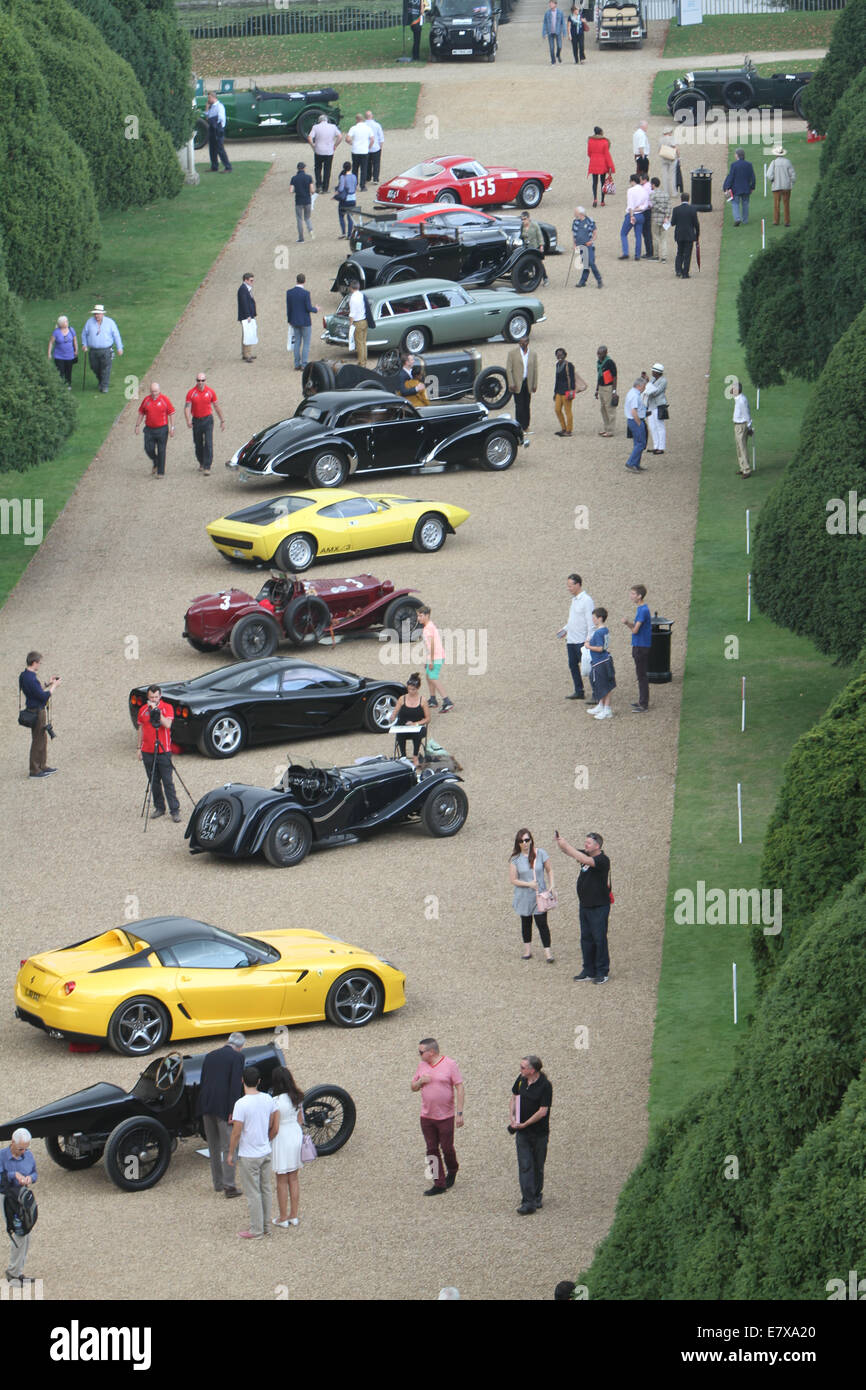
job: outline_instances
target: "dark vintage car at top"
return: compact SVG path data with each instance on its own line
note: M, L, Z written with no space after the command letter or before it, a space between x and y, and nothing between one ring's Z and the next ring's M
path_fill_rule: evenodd
M430 27L429 48L432 61L461 57L482 58L489 62L495 61L498 40L497 29L500 7L491 0L434 0L426 18Z
M388 226L394 227L405 224L429 227L436 230L498 226L513 236L521 233L521 214L514 212L492 213L484 210L459 206L449 208L435 202L418 206L381 208L372 215L360 213L355 215L354 229L349 241L351 250L359 250L373 243L375 234ZM542 234L545 255L560 254L555 225L535 217Z
M471 395L489 410L503 409L511 398L506 369L499 367L483 368L481 353L476 349L456 348L427 353L421 358L416 355L416 365L431 401L439 401ZM312 396L318 392L354 390L379 390L399 394L402 382L400 373L401 355L399 349L390 349L378 358L375 368L361 367L355 362L333 364L325 359L308 362L302 373L302 388L304 396Z
M249 89L230 89L217 94L226 111L225 139L274 138L283 135L298 136L305 141L321 114L325 112L333 123L339 125L341 113L337 104L339 94L335 89L326 88L289 92L267 92L254 86ZM197 150L207 145L208 135L206 115L207 95L202 88L192 103L198 115L194 132L194 145Z
M814 72L781 73L765 76L758 73L751 59L746 55L742 67L720 70L692 71L677 79L667 98L668 110L672 115L690 123L701 117L703 111L714 106L740 110L768 107L792 110L799 118L804 118L802 100L805 89L814 76Z
M339 268L331 289L342 294L354 279L364 288L429 277L453 280L469 287L488 287L499 279L508 278L516 290L529 294L539 287L545 274L543 257L539 252L523 245L519 237L498 226L439 228L427 221L418 225L399 223L368 231L365 249L352 252Z
M338 634L378 627L397 633L402 639L413 640L418 629L416 614L421 602L410 589L396 589L390 580L381 581L366 573L354 577L306 581L289 575L271 575L255 598L236 588L195 598L185 614L183 636L199 651L213 651L229 644L235 658L247 660L272 656L283 638L296 645L321 638L326 631Z
M155 1187L167 1170L178 1139L205 1138L201 1118L196 1114L204 1053L193 1056L170 1053L151 1062L130 1092L112 1083L99 1082L0 1125L0 1139L9 1140L17 1127L26 1128L34 1138L44 1139L49 1156L64 1170L79 1171L92 1167L103 1157L106 1172L116 1186L129 1193ZM356 1107L348 1092L334 1085L318 1085L305 1092L303 1103L305 1123L319 1155L333 1154L347 1142L355 1127ZM243 1048L244 1065L258 1068L261 1078L260 1089L267 1090L274 1067L286 1065L283 1053L275 1044Z
M393 710L405 688L402 682L363 678L340 669L323 666L302 659L273 657L223 667L187 681L159 683L163 700L173 705L172 740L183 748L196 748L209 757L222 759L234 756L248 745L353 731L363 728L379 734L390 730ZM146 702L147 683L130 690L129 713L136 728L139 710Z
M248 858L261 854L275 868L298 865L312 849L354 843L383 829L406 822L420 823L432 837L450 837L460 832L468 813L468 800L455 771L417 770L408 760L376 758L358 765L328 769L290 765L280 786L271 790L240 784L226 784L206 794L194 808L186 832L192 853L210 852L229 859Z
M342 488L350 475L389 470L439 468L446 464L479 464L488 471L502 471L510 467L525 440L522 428L510 416L491 416L481 403L449 403L417 408L406 399L384 391L345 392L321 392L301 400L293 416L259 432L233 455L226 465L246 477L282 480L288 477L306 478L313 489Z

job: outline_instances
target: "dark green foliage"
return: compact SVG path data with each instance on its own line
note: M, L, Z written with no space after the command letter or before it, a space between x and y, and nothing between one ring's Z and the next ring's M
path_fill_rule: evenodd
M804 111L809 124L820 133L826 133L835 105L851 81L855 78L866 63L866 0L848 0L848 4L839 16L834 26L828 52L819 65L815 77L805 90Z
M806 345L806 307L802 281L803 229L799 227L783 240L777 241L754 260L740 282L737 302L739 337L745 348L747 373L755 385L763 388L784 383L786 374L804 375L808 349Z
M127 63L110 50L94 26L65 0L10 0L10 12L29 42L50 92L70 94L63 106L67 130L87 157L99 208L120 210L161 197L177 195L184 180L171 140L150 112L141 86Z
M24 335L19 305L9 288L0 251L0 359L4 364L0 376L0 472L13 470L22 471L53 457L71 432L75 421L75 409L70 394L63 388L56 368L48 362L45 353L33 347ZM0 15L0 35L4 31Z
M837 344L811 396L803 422L798 449L780 481L761 509L756 531L752 572L755 597L761 611L781 626L810 638L821 651L845 663L855 659L866 634L866 586L863 581L866 536L849 533L849 491L866 501L866 459L862 448L866 432L866 399L862 390L866 372L866 313L864 309ZM866 507L862 516L853 520L866 532ZM844 535L835 531L844 525Z
M72 4L95 24L110 47L131 65L144 91L150 109L171 137L175 149L179 149L191 135L193 126L191 72L191 44L189 33L178 25L174 0L71 0Z

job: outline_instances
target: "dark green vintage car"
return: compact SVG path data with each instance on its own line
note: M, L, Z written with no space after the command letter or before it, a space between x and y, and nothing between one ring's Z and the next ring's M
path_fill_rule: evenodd
M339 124L341 113L337 103L339 94L334 88L324 88L299 92L267 92L255 87L238 91L225 82L217 95L226 112L226 139L250 139L290 135L306 139L321 113L326 113L334 124ZM207 93L198 89L193 105L198 117L194 133L195 149L206 147L208 140L206 113Z
M690 125L711 107L720 106L727 110L738 110L770 107L793 111L798 117L803 118L802 98L805 88L814 76L814 72L778 73L769 76L761 75L747 55L741 67L724 70L701 70L689 72L677 79L667 98L668 112Z

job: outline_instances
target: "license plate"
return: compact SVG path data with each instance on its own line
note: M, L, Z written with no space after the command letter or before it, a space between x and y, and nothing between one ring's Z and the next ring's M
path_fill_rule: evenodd
M464 56L471 55L473 51L471 48L456 48L452 50L454 56Z
M39 1001L42 996L38 993L32 990L25 988L24 992L27 997L35 1001Z
M233 557L241 559L245 558L245 554L243 550L234 549L232 552Z
M392 200L397 198L397 190L389 190L388 194L388 198Z

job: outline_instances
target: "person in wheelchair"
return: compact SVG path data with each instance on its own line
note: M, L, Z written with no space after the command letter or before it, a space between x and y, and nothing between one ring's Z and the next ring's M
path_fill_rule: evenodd
M423 364L416 360L412 353L404 353L401 358L400 385L399 392L415 406L430 406L430 401L427 394L423 373Z
M406 692L397 702L392 720L392 724L395 730L395 743L401 757L407 757L406 748L407 743L411 738L413 745L413 750L409 757L415 767L419 767L419 754L421 745L425 738L431 714L426 700L421 693L421 678L419 673L413 673L408 677ZM424 725L418 732L400 732L400 727L407 725Z

